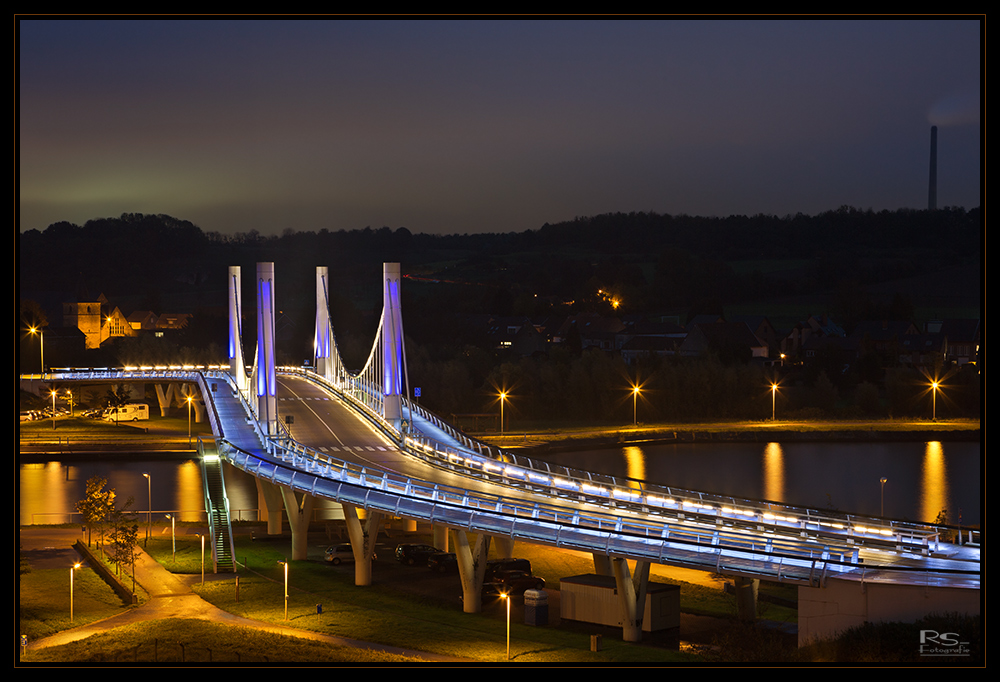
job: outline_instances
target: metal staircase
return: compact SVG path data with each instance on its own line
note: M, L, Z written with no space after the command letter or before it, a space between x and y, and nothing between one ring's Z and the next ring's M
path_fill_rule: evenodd
M226 495L222 466L214 441L206 442L199 438L198 449L200 455L205 499L205 507L208 519L214 573L234 572L233 545L228 499Z

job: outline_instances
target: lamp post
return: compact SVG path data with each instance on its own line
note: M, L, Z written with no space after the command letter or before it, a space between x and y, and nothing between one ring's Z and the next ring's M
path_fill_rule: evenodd
M939 382L935 380L931 383L932 391L932 421L936 421L936 394L939 386Z
M148 502L147 515L147 525L144 543L144 547L145 547L150 535L151 515L151 475L147 472L143 472L142 476L147 479Z
M205 565L205 538L204 534L196 533L201 539L201 583L204 587Z
M287 621L288 601L288 561L277 561L284 566L284 620Z
M81 564L78 562L71 567L70 572L70 622L72 623L74 619L73 603L74 599L73 591L74 587L74 574L76 569L80 568Z
M40 362L41 366L40 373L44 375L44 338L42 328L30 327L28 332L33 335L37 333L40 339Z
M777 384L773 382L771 386L772 398L772 421L775 421L775 404Z
M504 402L506 397L506 393L502 390L499 395L500 399L500 428L501 436L505 435L504 434Z
M884 486L887 481L887 477L881 477L880 480L881 487L880 504L880 516L884 516Z
M55 401L57 393L55 390L51 390L52 406L52 420L53 428L55 431L56 425L55 427L55 422L56 410Z
M171 522L172 546L172 561L175 562L176 549L175 534L175 517L171 514L166 514L166 518L170 518Z
M506 615L507 619L506 630L506 637L507 641L506 645L507 649L507 661L510 661L510 601L511 603L510 594L506 593L501 593L501 598L506 601Z

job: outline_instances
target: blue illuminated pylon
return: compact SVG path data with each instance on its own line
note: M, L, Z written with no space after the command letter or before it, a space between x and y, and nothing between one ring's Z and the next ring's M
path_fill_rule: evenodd
M402 399L405 383L405 365L402 322L400 308L400 263L384 263L384 271L382 344L384 377L383 382L384 399L383 406L383 417L397 430L401 429L402 415Z
M275 360L275 349L274 284L274 263L257 263L257 359L256 392L258 407L258 419L267 434L277 434Z
M242 345L242 316L241 293L241 270L239 266L229 266L229 341L228 356L231 375L234 379L239 390L245 393L247 386L247 377Z
M332 329L329 316L329 291L328 268L324 266L316 266L316 323L314 341L314 365L316 373L331 381L335 380L335 370L334 366Z

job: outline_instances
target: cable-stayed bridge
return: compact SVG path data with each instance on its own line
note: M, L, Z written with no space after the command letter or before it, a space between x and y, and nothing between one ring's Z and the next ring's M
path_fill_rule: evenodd
M417 405L409 396L399 294L400 265L389 263L383 269L383 314L367 361L361 371L350 372L341 361L329 316L327 268L316 268L315 358L312 369L277 367L275 361L273 264L260 262L255 273L257 344L249 370L243 354L240 267L229 268L229 368L52 372L50 381L113 381L184 382L198 385L216 440L200 444L205 464L206 502L214 538L213 555L221 567L231 546L223 482L212 463L222 459L254 476L267 510L269 531L280 532L283 511L292 529L293 558L305 559L307 529L315 499L324 498L341 503L356 560L356 583L369 584L378 524L390 516L432 523L437 547L455 546L467 611L478 611L487 554L491 544L508 557L515 541L579 550L594 555L595 572L615 577L625 639L640 638L650 564L658 563L711 571L733 577L742 611L752 613L760 578L799 585L799 642L867 621L908 619L932 612L979 612L981 533L964 537L961 544L952 541L953 529L680 490L646 481L623 480L534 461L474 440ZM213 494L208 481L221 479Z

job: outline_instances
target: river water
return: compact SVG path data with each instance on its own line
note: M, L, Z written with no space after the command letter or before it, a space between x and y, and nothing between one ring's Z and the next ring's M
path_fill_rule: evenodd
M545 455L547 461L589 471L650 481L679 488L879 516L883 503L885 517L931 522L945 509L949 524L980 525L982 501L982 444L928 442L875 444L855 443L755 443L648 445ZM205 518L200 466L196 460L137 454L132 457L111 459L81 458L22 459L19 468L19 524L80 522L74 504L84 497L86 481L95 475L105 478L120 500L134 497L132 509L142 512L152 508L154 520L160 521L165 513L176 513L180 521L199 521ZM252 477L226 465L226 485L234 518L257 520L257 493Z

